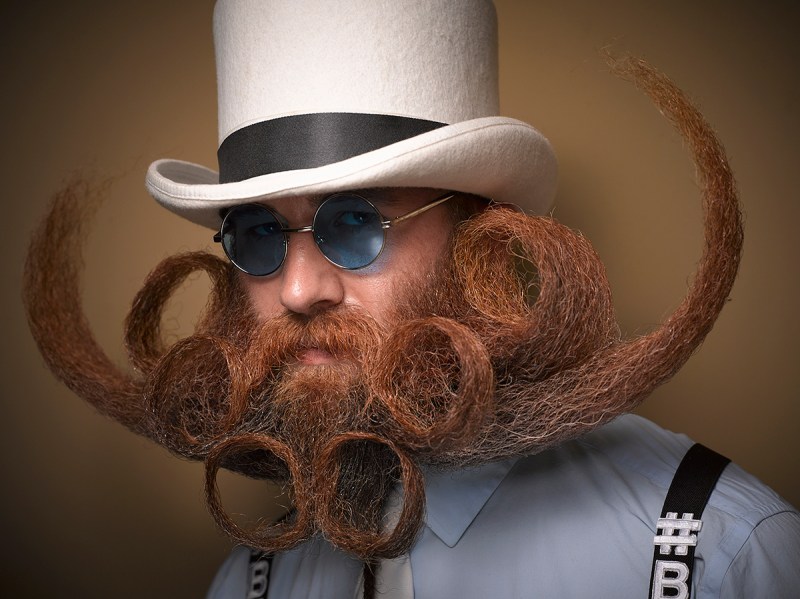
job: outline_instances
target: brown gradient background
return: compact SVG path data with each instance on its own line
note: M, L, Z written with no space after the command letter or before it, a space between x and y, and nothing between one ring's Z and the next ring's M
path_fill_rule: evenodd
M55 382L43 366L26 327L18 292L26 242L50 195L74 169L88 167L119 178L89 240L85 305L100 342L122 364L122 319L144 276L160 259L179 250L209 247L211 234L158 208L142 188L144 172L151 159L170 156L215 166L216 123L210 0L113 2L83 0L2 8L4 150L3 303L2 477L3 595L10 597L200 597L230 546L208 518L201 498L201 466L183 462L100 417ZM552 0L538 2L499 0L502 112L537 125L555 144L562 174L555 215L591 238L607 265L625 333L645 332L679 303L700 251L700 211L693 171L679 140L642 95L608 74L596 51L607 44L644 56L670 74L700 105L726 145L739 182L746 219L746 247L739 279L714 333L681 373L647 402L640 413L726 453L792 501L800 505L798 420L798 276L799 170L797 9L787 3ZM201 278L173 302L167 326L176 338L190 329L207 285ZM237 498L231 509L254 509L267 503L252 496L252 489L227 482Z

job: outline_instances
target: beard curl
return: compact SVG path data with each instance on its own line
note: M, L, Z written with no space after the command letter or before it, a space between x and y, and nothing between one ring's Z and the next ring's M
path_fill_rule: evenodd
M676 372L709 332L730 291L738 266L742 235L735 185L721 147L702 117L664 76L637 60L615 65L647 92L683 134L694 156L703 188L705 249L685 300L663 324L644 337L620 340L603 266L585 238L549 218L531 217L501 208L487 209L456 228L449 257L423 281L406 281L394 291L397 308L388 326L380 326L363 311L337 308L309 318L288 314L262 322L253 314L231 265L206 253L189 253L167 259L154 270L135 300L126 323L126 343L135 374L124 373L108 360L93 338L80 306L80 228L87 220L85 209L98 195L85 183L75 182L59 194L31 244L25 272L24 296L31 329L50 368L72 389L104 413L183 456L206 461L206 497L213 517L234 539L267 552L283 551L320 532L337 547L366 559L397 556L408 550L420 528L425 500L421 467L461 467L538 451L577 436L635 407L646 395ZM295 509L284 522L244 529L223 508L215 477L221 466L286 486ZM207 309L193 335L166 348L161 339L160 327L163 305L189 273L206 270L214 285ZM397 524L388 531L383 514L389 492L400 481L403 487L403 507ZM336 358L335 365L300 367L296 358L307 349L323 349Z
M494 375L488 351L477 335L467 327L452 318L434 316L408 321L397 327L381 347L374 360L366 365L372 400L386 416L382 432L400 446L412 452L419 459L466 446L475 438L487 418L491 416L494 390Z

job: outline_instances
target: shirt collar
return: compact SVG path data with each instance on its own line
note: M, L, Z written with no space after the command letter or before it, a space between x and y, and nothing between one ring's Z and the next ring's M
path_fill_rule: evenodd
M426 525L448 546L453 548L519 458L512 458L506 460L458 470L441 470L429 469L425 470L426 494Z

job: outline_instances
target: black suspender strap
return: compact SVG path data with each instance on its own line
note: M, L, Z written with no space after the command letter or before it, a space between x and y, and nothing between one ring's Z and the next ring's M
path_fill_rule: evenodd
M247 593L245 599L266 599L269 583L269 579L273 556L272 554L267 554L251 548L248 568Z
M270 553L266 553L257 549L250 548L250 555L247 574L248 577L246 586L247 594L244 599L266 599L269 587L269 580L271 573L274 555ZM276 524L288 521L295 516L295 511L292 509L281 516L276 522Z
M667 494L660 518L657 523L657 534L654 540L655 547L651 575L649 599L689 599L691 592L692 573L697 535L702 526L701 516L711 494L722 472L730 460L700 444L694 444L688 451L679 465Z

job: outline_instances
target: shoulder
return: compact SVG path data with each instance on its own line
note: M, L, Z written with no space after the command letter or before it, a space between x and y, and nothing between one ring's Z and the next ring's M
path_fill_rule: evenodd
M603 471L607 474L614 474L616 479L646 481L663 498L672 481L676 468L694 442L686 436L666 430L652 422L635 415L626 415L573 443L579 447L579 452L584 452L603 463ZM724 471L710 498L706 509L724 514L752 527L774 514L796 510L769 487L732 462Z
M265 595L270 566L268 561L261 553L244 546L236 546L217 572L205 599L241 599L245 597L259 598Z
M622 564L613 564L608 554L626 555L629 564L651 561L657 520L677 467L693 442L686 436L668 431L641 417L626 415L582 438L537 455L521 459L498 491L511 493L505 507L518 504L514 518L520 526L532 520L520 496L542 498L535 509L541 510L543 505L559 516L544 524L559 544L570 545L569 537L580 539L581 547L588 547L587 556L595 554L606 572ZM763 595L753 589L772 589L774 598L800 591L800 577L797 566L800 561L800 516L797 510L767 486L735 464L728 464L717 484L702 515L703 524L697 547L695 573L696 597L738 597ZM532 517L538 527L544 525L539 517Z
M318 535L296 547L277 554L273 557L266 557L262 552L243 546L236 547L219 569L205 599L246 599L305 597L343 597L352 595L362 568L360 561L336 549Z

